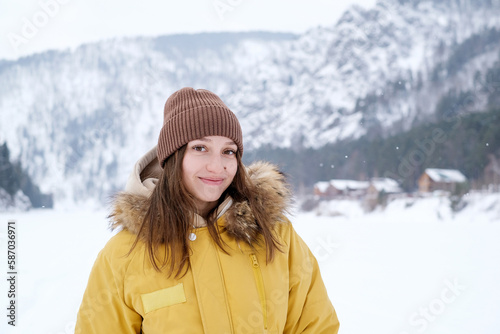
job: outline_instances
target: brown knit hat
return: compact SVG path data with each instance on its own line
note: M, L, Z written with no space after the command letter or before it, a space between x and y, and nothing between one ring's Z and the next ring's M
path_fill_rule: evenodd
M167 158L178 149L190 141L208 136L224 136L233 140L242 154L243 150L242 132L239 122L234 114L222 101L217 95L207 90L200 89L196 90L189 87L178 90L167 99L164 109L164 124L159 136L157 150L158 160L162 168Z

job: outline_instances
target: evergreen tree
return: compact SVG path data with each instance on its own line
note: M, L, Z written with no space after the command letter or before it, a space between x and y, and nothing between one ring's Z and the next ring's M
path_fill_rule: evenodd
M4 189L12 198L20 189L30 200L33 208L44 207L49 208L53 206L53 202L52 195L48 194L42 194L38 186L34 184L28 174L24 172L20 163L12 163L10 160L10 152L6 143L5 143L0 146L0 188Z
M20 181L15 168L10 162L10 152L5 142L0 148L0 187L7 191L8 194L12 196L17 192L20 187Z

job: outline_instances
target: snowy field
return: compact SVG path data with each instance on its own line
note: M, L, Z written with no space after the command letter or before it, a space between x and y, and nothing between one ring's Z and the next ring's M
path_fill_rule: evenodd
M453 215L446 198L429 198L416 201L398 200L390 203L386 210L366 214L353 202L333 202L322 207L322 213L337 214L333 217L311 213L297 213L291 217L296 229L308 244L318 259L329 294L339 316L342 334L411 334L415 333L454 334L500 334L500 194L468 196L469 204L460 213ZM0 213L1 269L0 293L3 313L0 325L0 333L53 334L73 333L76 315L92 264L98 252L110 237L104 210L83 212L77 211L46 210L23 213ZM18 253L17 318L15 329L7 325L7 291L6 226L9 219L16 219Z

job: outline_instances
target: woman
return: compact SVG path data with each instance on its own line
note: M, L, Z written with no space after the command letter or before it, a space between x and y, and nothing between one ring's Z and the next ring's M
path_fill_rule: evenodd
M206 90L183 88L168 98L164 111L164 124L159 136L158 145L138 161L123 193L116 197L112 215L113 227L121 229L100 252L92 270L78 315L75 333L212 333L216 334L235 333L337 333L339 325L335 311L328 297L315 258L284 215L288 205L290 194L282 174L274 167L265 163L257 163L246 168L242 163L243 145L241 128L235 116L218 96Z

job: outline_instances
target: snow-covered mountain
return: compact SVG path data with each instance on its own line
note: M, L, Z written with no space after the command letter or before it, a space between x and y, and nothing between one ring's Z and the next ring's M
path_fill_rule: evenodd
M432 118L438 101L451 89L474 92L467 106L475 110L483 110L488 103L476 86L475 78L484 76L499 59L500 43L494 42L460 62L460 66L450 71L446 64L468 38L500 27L500 2L492 0L407 1L387 0L368 10L355 6L346 11L339 21L331 26L312 29L300 36L264 33L187 35L111 40L85 45L71 51L52 51L12 61L0 61L0 142L7 141L13 157L17 157L45 192L53 192L56 200L102 199L116 189L121 189L134 161L155 143L162 123L163 104L171 93L184 86L209 89L219 94L238 116L242 124L247 151L267 144L283 147L317 147L342 139L356 138L376 129L388 133L410 128L416 122Z

